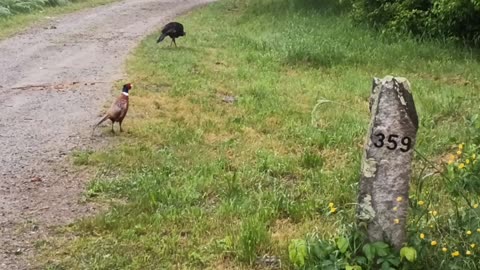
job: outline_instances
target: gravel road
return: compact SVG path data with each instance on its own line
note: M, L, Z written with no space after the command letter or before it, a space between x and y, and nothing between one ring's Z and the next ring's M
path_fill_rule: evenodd
M100 135L94 139L90 138L92 125L97 120L106 103L113 99L111 89L116 80L128 81L123 72L123 65L128 54L145 35L158 30L162 25L176 16L211 0L124 0L116 3L51 19L13 37L0 42L0 261L0 270L32 269L31 261L35 252L33 245L48 234L50 227L70 223L76 218L95 211L94 206L79 202L89 174L71 167L67 159L72 150L97 147L107 140Z

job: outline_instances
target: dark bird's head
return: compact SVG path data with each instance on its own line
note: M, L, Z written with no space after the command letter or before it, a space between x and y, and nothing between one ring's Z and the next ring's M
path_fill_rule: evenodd
M131 90L133 86L131 83L128 83L123 85L122 93L124 93L128 95L130 89Z

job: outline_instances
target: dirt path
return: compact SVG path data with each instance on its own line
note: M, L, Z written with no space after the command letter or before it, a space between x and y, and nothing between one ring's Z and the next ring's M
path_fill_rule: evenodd
M49 227L70 222L77 217L93 211L92 206L79 203L86 181L85 175L69 167L65 159L72 150L102 144L102 137L91 138L91 125L95 122L105 103L112 99L110 91L114 80L123 79L122 66L127 55L140 39L177 15L194 7L213 0L125 0L117 3L56 18L12 38L0 42L0 259L0 269L30 269L29 260L34 253L33 244L47 233Z

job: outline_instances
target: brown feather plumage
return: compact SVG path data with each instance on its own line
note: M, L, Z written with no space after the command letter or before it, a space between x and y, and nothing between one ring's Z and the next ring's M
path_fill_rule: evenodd
M128 92L131 88L131 84L125 84L124 87L123 93L115 100L103 118L94 126L93 131L101 124L108 119L111 120L112 124L112 132L114 132L113 126L115 122L118 122L120 127L120 132L124 131L123 130L122 127L122 123L128 111L129 105L129 99ZM128 87L126 94L125 92L125 88Z

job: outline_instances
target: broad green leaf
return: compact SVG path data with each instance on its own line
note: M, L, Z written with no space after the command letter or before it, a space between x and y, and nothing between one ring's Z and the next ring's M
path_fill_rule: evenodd
M394 258L388 258L388 262L389 261L391 265L398 267L400 264L400 259L396 257Z
M323 253L321 248L319 244L315 244L311 246L311 252L315 257L319 259L323 258Z
M368 261L372 261L374 259L375 255L375 248L370 244L365 244L362 249L362 250L364 254L368 260Z
M355 256L355 260L358 264L363 265L367 264L367 259L365 257L361 256L357 256L356 258Z
M386 243L381 241L377 241L377 242L372 243L372 247L373 246L377 249L388 249L389 247L390 246Z
M381 266L381 270L395 270L395 268L392 268L388 262L386 261L384 262L383 262Z
M372 245L375 249L376 254L381 257L384 257L388 255L389 253L389 245L383 242L379 241L378 242L372 243Z
M300 267L304 266L306 257L307 257L307 245L305 240L301 239L294 239L290 244L288 248L289 252L289 258L292 263L299 267Z
M342 254L346 252L348 248L349 244L347 239L343 237L340 237L337 241L337 243L336 243L339 250Z
M352 265L346 265L345 270L362 270L361 266L356 265L350 266Z
M417 257L417 253L415 249L412 247L403 247L400 251L400 255L401 259L406 258L409 262L413 262L415 261Z

